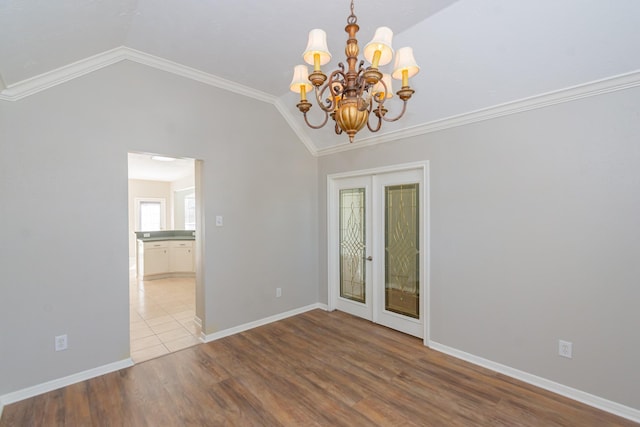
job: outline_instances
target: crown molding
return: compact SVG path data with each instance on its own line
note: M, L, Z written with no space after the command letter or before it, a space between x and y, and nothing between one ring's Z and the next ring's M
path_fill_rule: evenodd
M317 150L317 156L324 156L392 141L399 140L461 126L523 112L547 107L580 99L604 94L640 86L640 70L631 72L570 87L529 97L458 115L429 122L399 130L361 139L354 143L329 147Z
M178 75L187 78L215 87L271 104L276 104L277 97L266 93L202 71L159 57L126 47L121 47L125 52L125 59Z
M274 105L297 136L313 156L323 156L408 138L505 116L608 93L640 86L640 69L627 73L521 99L458 115L432 121L402 129L360 139L356 143L344 144L318 149L313 140L307 133L298 116L294 117L284 103L283 99L193 68L130 48L121 46L5 87L0 75L0 100L9 101L16 101L121 61L127 60L177 75L244 96Z
M15 101L37 93L100 69L118 62L124 59L125 52L123 51L124 47L118 47L53 70L7 86L4 90L0 91L0 100Z
M284 102L282 98L278 98L275 103L274 102L275 106L287 123L313 156L318 156L318 151L315 145L312 140L308 135L303 129L302 122L292 115L290 110L286 107Z
M0 91L0 100L11 101L16 101L79 77L124 60L128 60L197 81L225 90L265 102L275 104L277 97L233 82L168 60L123 46L120 46L48 72L10 85Z

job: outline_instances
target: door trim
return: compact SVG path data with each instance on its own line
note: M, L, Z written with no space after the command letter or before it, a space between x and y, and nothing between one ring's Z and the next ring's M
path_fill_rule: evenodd
M430 278L431 274L430 261L431 257L430 242L430 196L429 169L429 160L421 161L375 168L332 174L327 175L327 272L328 308L330 312L336 309L337 293L337 285L336 278L339 278L339 266L337 261L338 257L336 250L338 245L336 234L331 232L338 227L336 214L337 210L336 201L333 196L336 190L337 185L336 181L340 179L418 169L422 172L423 186L420 208L424 214L421 226L420 238L424 243L425 254L423 260L424 267L421 272L421 280L424 284L424 292L421 296L424 309L423 326L424 330L423 337L423 342L426 347L430 341L430 325L431 311Z

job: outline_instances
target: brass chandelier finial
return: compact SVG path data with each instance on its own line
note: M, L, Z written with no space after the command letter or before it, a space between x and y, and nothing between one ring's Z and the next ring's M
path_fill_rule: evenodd
M310 31L307 47L302 56L306 63L314 66L313 71L310 75L306 65L297 65L294 69L294 76L289 88L294 92L300 93L300 101L297 106L304 116L305 123L314 130L325 126L330 116L335 122L335 134L347 133L351 143L356 134L366 125L371 132L377 132L382 127L382 121L392 122L401 118L405 114L407 101L412 97L414 90L409 86L408 79L420 71L413 56L413 50L409 46L398 49L392 74L382 73L378 68L391 62L393 58L393 50L391 46L393 33L388 27L381 27L376 30L373 40L365 46L363 54L365 58L371 65L365 69L363 60L358 64L359 49L356 34L359 30L354 9L354 1L351 0L350 11L345 30L348 35L345 51L347 58L347 70L342 62L338 64L338 68L328 76L321 70L321 66L327 64L331 58L326 41L326 32L317 28ZM402 88L396 93L403 102L402 109L398 116L389 119L386 115L388 111L384 106L385 100L392 97L391 77L402 81ZM313 105L307 99L306 95L313 87L317 104L325 114L324 120L318 126L309 123L307 114ZM369 120L372 112L377 118L377 122L372 126Z

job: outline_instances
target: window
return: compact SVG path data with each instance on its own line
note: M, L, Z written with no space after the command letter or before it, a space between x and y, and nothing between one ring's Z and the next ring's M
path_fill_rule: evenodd
M165 217L166 205L165 199L160 198L156 199L152 198L136 198L136 223L137 231L159 231L166 228L166 221Z
M140 222L139 227L141 231L159 231L161 228L161 206L160 202L140 202Z
M195 230L196 224L196 213L195 206L196 208L195 197L195 192L185 196L184 203L184 220L185 218L184 229L187 230Z

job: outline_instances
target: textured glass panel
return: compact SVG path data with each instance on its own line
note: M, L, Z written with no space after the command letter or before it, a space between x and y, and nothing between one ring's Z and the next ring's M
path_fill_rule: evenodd
M385 306L386 310L419 319L419 221L418 198L418 183L385 187Z
M365 195L365 189L361 188L340 190L340 296L352 300L365 303Z

